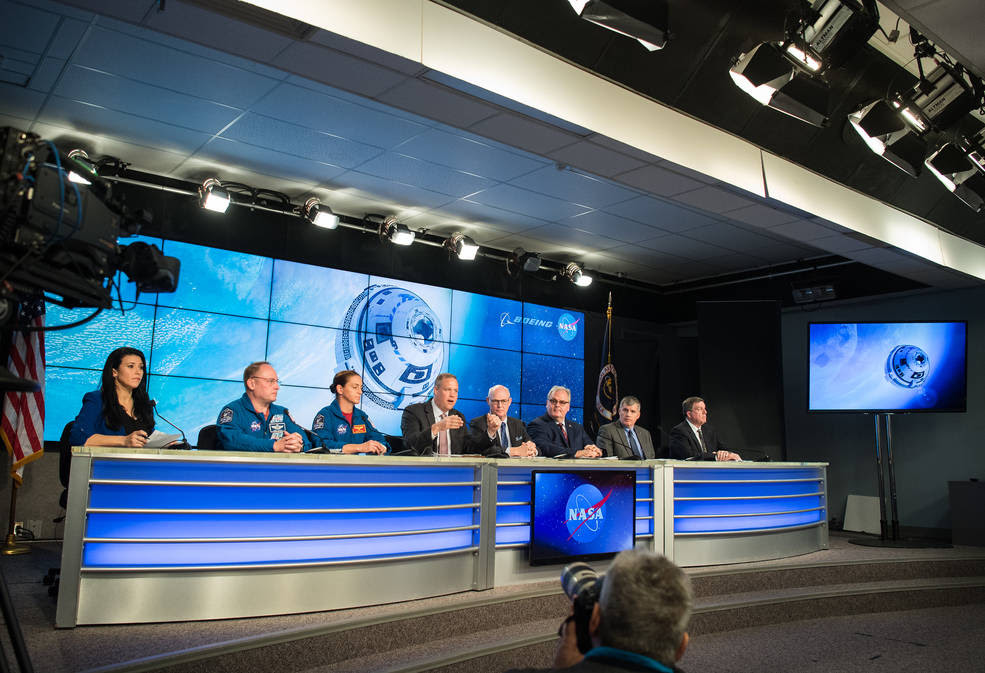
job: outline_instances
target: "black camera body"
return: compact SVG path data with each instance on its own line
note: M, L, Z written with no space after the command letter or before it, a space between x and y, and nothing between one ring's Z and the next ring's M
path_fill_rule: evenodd
M0 293L0 302L23 302L47 293L46 299L70 308L81 307L107 308L112 305L111 280L118 270L136 283L139 292L173 292L177 286L180 263L176 258L164 256L158 248L141 242L122 247L117 244L117 237L137 234L151 219L147 211L132 211L114 194L112 182L96 175L94 170L87 171L49 142L34 134L9 127L0 128L0 266L4 270ZM70 176L73 172L84 177L88 184L73 181Z
M589 625L594 608L599 599L605 575L600 575L588 565L582 562L576 562L562 568L561 579L562 588L572 602L578 649L583 654L592 648L592 643Z

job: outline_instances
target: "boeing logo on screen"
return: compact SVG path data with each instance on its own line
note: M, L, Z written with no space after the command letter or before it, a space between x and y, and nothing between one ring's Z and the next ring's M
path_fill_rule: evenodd
M571 341L577 336L579 319L575 319L574 316L569 313L563 313L559 318L557 328L562 339L566 341Z
M582 484L573 490L567 500L565 508L566 516L565 524L569 532L569 540L573 539L577 542L582 543L590 542L596 538L602 530L605 518L605 503L612 494L611 488L604 498L598 488L591 484Z
M548 328L553 326L554 322L540 319L525 317L519 315L515 316L511 316L507 311L500 314L500 327L504 327L510 325L517 325L521 324L529 326Z

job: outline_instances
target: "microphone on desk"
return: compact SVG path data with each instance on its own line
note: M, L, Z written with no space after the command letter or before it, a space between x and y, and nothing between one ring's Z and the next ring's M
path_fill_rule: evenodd
M151 399L149 402L154 412L157 416L180 432L182 437L182 443L185 449L189 447L185 433L182 429L160 414L159 410L157 408L157 403L155 399Z

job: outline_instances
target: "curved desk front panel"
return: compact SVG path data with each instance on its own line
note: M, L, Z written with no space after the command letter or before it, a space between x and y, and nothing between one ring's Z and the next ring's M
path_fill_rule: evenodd
M531 470L633 470L636 474L635 546L662 552L684 566L779 558L827 547L825 470L823 465L701 464L672 461L625 462L578 460L347 456L84 448L74 449L56 626L227 618L318 611L400 601L558 577L560 566L529 566Z

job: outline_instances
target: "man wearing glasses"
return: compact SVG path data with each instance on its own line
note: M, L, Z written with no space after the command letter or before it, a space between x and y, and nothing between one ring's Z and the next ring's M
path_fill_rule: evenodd
M529 433L540 454L548 457L561 456L580 458L597 458L602 456L602 451L592 443L587 433L579 423L565 419L570 407L571 394L569 389L556 385L551 388L548 394L546 414L531 421L528 427Z
M500 454L505 453L511 457L532 457L537 455L536 445L530 439L525 425L520 419L507 416L511 401L510 391L504 385L494 385L489 391L486 399L490 410L488 414L472 419L470 426L473 436L479 438L488 438L492 443L486 454Z
M268 451L294 453L310 449L311 444L304 430L294 422L286 408L274 404L279 390L279 382L276 372L268 362L254 362L244 369L244 385L246 390L242 397L226 405L221 411L217 420L217 440L220 447L227 450L244 451Z

